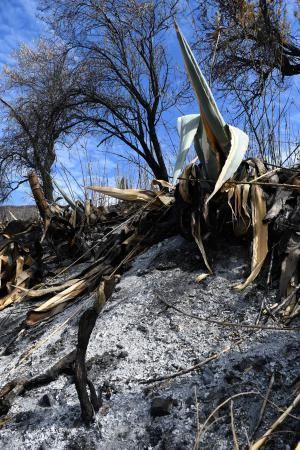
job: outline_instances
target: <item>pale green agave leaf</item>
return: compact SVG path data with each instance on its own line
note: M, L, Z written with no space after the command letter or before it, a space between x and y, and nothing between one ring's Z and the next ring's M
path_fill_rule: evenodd
M176 24L176 29L178 40L180 45L186 68L189 77L194 90L197 96L199 104L208 123L222 150L227 153L230 143L230 138L226 124L218 108L211 91L199 67L190 47L178 26Z
M211 91L184 36L176 24L176 30L178 39L185 63L186 69L199 102L201 113L198 127L194 136L194 144L198 156L203 165L204 176L209 179L216 180L215 188L205 204L218 192L222 185L232 177L238 168L243 159L248 147L249 138L244 132L232 126L226 124L218 108ZM183 164L182 160L186 155L188 149L187 145L182 144L179 152L178 159ZM217 158L220 149L227 157L222 169L220 166L220 162ZM189 138L193 135L190 133ZM188 140L187 144L191 145Z
M207 198L206 204L211 200L214 195L218 192L225 182L229 180L234 174L238 168L242 161L246 152L248 147L249 139L248 135L239 129L229 125L229 128L231 136L231 148L228 156L217 180L213 191L211 195Z
M194 139L194 146L199 159L203 165L203 169L204 173L203 174L206 179L217 180L219 172L219 168L215 154L212 150L208 141L206 132L201 119L200 118L200 123Z
M178 133L180 137L180 146L176 161L175 166L173 177L173 185L175 185L179 176L182 172L184 167L185 160L188 152L192 144L199 125L200 118L200 114L191 114L177 118L177 127Z

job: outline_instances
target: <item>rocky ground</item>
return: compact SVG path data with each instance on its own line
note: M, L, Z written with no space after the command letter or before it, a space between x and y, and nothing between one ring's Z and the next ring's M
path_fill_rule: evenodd
M42 449L66 449L133 450L137 449L178 450L192 449L200 426L218 405L233 397L212 418L200 436L200 449L233 449L233 427L240 447L245 449L257 425L263 401L270 385L269 399L262 422L255 434L256 439L264 433L294 398L299 384L300 361L299 332L245 329L200 321L185 314L222 321L255 323L263 301L275 302L276 290L268 290L262 285L256 285L241 293L234 291L232 286L245 278L248 272L249 255L241 244L215 244L209 253L213 258L214 275L197 285L194 278L203 271L200 258L194 244L179 237L174 237L154 246L134 261L119 283L98 320L91 336L87 357L90 378L103 397L103 404L92 426L87 427L82 424L78 399L71 375L61 375L57 380L16 397L7 415L0 423L0 447L5 450ZM76 347L78 321L81 314L93 301L94 293L81 298L50 322L42 324L21 335L0 358L0 386L16 377L31 377L44 372ZM293 415L277 430L264 448L290 450L296 447L299 429L299 411L294 410ZM32 306L27 303L16 305L0 313L2 352L20 324L27 309ZM229 346L229 350L201 367L182 375L178 372L196 365L213 355L223 351ZM182 312L170 308L164 301L179 308ZM153 381L160 377L166 377L160 381ZM268 326L275 325L269 320Z

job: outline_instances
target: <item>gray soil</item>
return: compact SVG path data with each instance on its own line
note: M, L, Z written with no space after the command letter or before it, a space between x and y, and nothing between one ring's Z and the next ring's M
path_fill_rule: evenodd
M87 356L87 364L90 378L103 397L103 404L91 427L84 426L80 416L80 408L72 376L62 375L55 381L27 392L15 398L5 420L1 422L0 449L70 449L133 450L137 449L178 450L192 449L197 435L197 416L201 425L218 405L239 393L249 393L233 398L233 422L240 448L245 448L257 424L263 398L249 391L266 394L272 375L274 379L269 397L262 423L255 435L256 439L264 433L281 413L278 408L286 408L295 398L300 369L299 332L250 330L232 326L228 327L197 320L166 306L162 299L190 314L222 321L255 323L263 301L270 303L275 302L276 290L267 290L261 285L254 286L241 293L233 290L232 286L245 278L248 272L249 256L241 244L221 244L209 252L213 259L214 275L197 285L194 278L203 271L195 245L178 237L174 237L154 246L134 261L130 269L124 274L98 320L91 336ZM10 348L9 354L0 357L0 386L17 377L30 377L43 373L76 347L78 321L81 313L93 303L94 296L91 292L78 300L52 320L22 334ZM213 417L200 439L200 449L234 449L229 401ZM2 353L32 304L17 304L0 313ZM289 417L263 448L287 450L296 448L299 420ZM150 381L158 377L167 376L197 364L229 346L230 350L196 370L158 382ZM270 319L267 325L275 325Z

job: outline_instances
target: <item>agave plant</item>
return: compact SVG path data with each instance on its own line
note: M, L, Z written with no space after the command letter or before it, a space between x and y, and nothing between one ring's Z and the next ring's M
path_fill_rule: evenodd
M209 87L201 70L198 65L189 45L176 23L176 30L186 69L188 75L197 98L200 110L200 114L196 114L184 116L178 119L178 128L180 131L180 148L175 166L173 182L175 184L181 171L182 171L187 153L193 142L195 149L203 168L202 173L203 179L215 180L215 187L207 202L211 199L227 180L233 176L243 159L248 147L249 140L247 135L241 130L230 125L226 124L219 110Z
M201 165L200 174L203 180L214 181L214 188L206 200L205 205L206 209L213 196L221 189L228 194L228 203L232 209L235 226L235 230L244 233L248 228L252 219L253 231L253 252L251 273L245 282L236 287L240 289L244 288L258 275L268 251L267 244L267 227L263 223L266 206L262 191L259 186L249 186L247 177L244 185L232 184L232 178L242 162L248 147L249 137L241 130L226 123L221 114L211 91L184 36L176 24L176 30L186 69L199 104L200 113L191 114L178 118L177 123L178 132L180 136L180 146L173 174L173 187L169 184L163 186L165 191L154 189L161 181L154 181L153 190L122 189L94 186L90 186L86 188L123 200L143 202L154 207L168 206L172 203L174 198L170 193L178 181L180 173L182 176L179 183L179 194L186 203L193 203L189 191L189 178L196 173L194 165L196 160L184 167L188 152L193 143ZM212 273L205 251L201 236L200 224L201 220L201 211L196 208L191 217L191 228L193 236L201 253L208 272L197 277L198 282L204 279L207 275ZM248 210L248 201L251 197L252 213L252 218ZM230 205L234 198L234 208Z
M206 200L206 207L214 195L221 189L228 194L228 203L232 210L234 227L236 234L245 234L252 220L253 232L253 248L251 272L245 282L238 285L236 289L243 289L256 278L259 273L268 252L268 227L263 222L266 211L266 202L261 188L256 185L252 185L247 171L246 175L243 179L244 184L238 184L230 182L242 162L248 147L249 138L243 131L226 123L221 114L211 91L189 45L177 24L175 24L177 34L187 73L199 104L200 113L185 116L178 118L178 129L180 136L180 147L174 171L173 184L177 182L179 176L183 169L188 150L193 144L201 164L201 175L204 180L214 181L214 187L212 192ZM193 233L209 273L213 272L208 264L200 232L199 224L197 234ZM188 198L188 180L180 181L179 191L184 200ZM191 163L184 171L184 179L188 178L191 168ZM252 218L248 210L248 198L251 198ZM263 175L257 169L251 172L254 177ZM192 230L195 230L195 217L192 221ZM230 203L233 198L234 206Z

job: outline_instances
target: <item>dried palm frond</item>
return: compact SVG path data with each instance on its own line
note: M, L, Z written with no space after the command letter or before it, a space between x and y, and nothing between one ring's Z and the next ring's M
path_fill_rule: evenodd
M155 192L150 190L136 189L121 189L112 187L92 186L88 186L85 188L93 191L102 193L120 200L129 201L136 201L145 203L149 203L151 205L160 207L164 205L168 205L172 203L173 197L168 195L163 192Z

